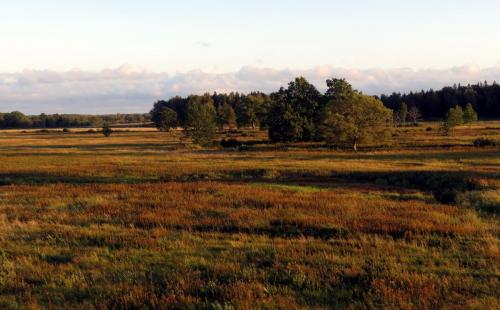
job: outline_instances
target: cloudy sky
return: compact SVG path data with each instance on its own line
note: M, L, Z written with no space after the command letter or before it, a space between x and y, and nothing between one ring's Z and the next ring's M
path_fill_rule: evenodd
M297 75L303 75L320 88L324 89L324 80L331 77L345 77L357 88L371 94L438 88L450 84L500 80L500 0L423 0L417 1L375 0L355 1L318 0L302 1L285 0L223 1L112 0L62 1L44 0L0 1L0 112L19 110L26 113L88 113L147 112L155 100L178 95L218 91L274 91Z

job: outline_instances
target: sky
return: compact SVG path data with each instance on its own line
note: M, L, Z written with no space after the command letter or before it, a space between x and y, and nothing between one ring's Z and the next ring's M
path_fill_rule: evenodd
M397 1L393 0L363 1L310 0L306 1L283 0L225 1L112 0L62 1L44 0L0 1L0 112L19 110L27 114L50 113L87 113L148 112L155 100L193 93L232 91L247 92L257 90L269 92L287 84L294 76L303 75L323 91L326 78L345 77L357 88L369 94L375 94L443 87L448 84L500 80L500 0L485 0Z

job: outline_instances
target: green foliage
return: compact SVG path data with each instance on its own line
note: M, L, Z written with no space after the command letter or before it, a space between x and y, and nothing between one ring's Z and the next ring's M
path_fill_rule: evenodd
M102 132L105 137L110 137L113 132L113 131L109 125L110 124L105 124L102 129Z
M216 115L213 105L210 100L203 102L203 100L196 99L189 105L188 112L188 125L190 130L190 134L192 138L194 143L199 145L206 146L210 145L213 141L215 137L216 133Z
M1 118L2 122L0 125L0 127L7 128L27 128L31 126L32 122L30 118L22 113L18 111L13 111L15 112L5 113Z
M34 128L62 128L85 127L98 127L103 126L104 123L119 124L131 124L144 123L149 121L149 115L145 114L122 114L100 115L56 114L48 115L43 113L38 115L27 116L20 112L12 112L10 113L0 114L0 128L11 128L15 129Z
M453 128L460 125L464 124L464 114L463 109L459 106L455 106L454 108L450 108L450 109L447 114L444 122L443 127L445 134L450 134Z
M157 128L161 128L162 124L162 119L161 114L164 109L170 109L176 112L178 125L185 126L187 122L187 115L188 99L176 96L172 98L167 101L162 100L155 103L152 110L150 112L151 118Z
M406 120L408 116L408 107L406 103L404 102L403 101L400 105L398 113L399 115L399 121L403 126L406 124Z
M344 79L338 79L334 78L326 81L327 86L327 90L325 96L330 100L343 100L349 98L357 92L356 90L353 90L352 85Z
M406 102L417 107L420 111L424 119L444 118L448 110L453 107L458 103L464 105L469 102L474 106L480 118L500 118L500 106L499 102L500 94L500 85L495 82L491 84L485 82L472 85L460 85L448 86L438 90L432 90L412 92L405 94L397 93L393 93L389 95L382 95L381 99L386 106L394 110L398 110L400 103Z
M269 139L274 142L283 142L300 140L303 135L303 119L294 110L292 106L279 96L275 95L273 101L269 116Z
M270 101L268 96L264 94L260 93L253 93L242 98L241 104L237 108L237 119L239 127L250 127L254 128L260 125L262 127L267 125L267 115L269 111Z
M478 116L471 103L467 103L466 107L463 112L463 116L465 124L466 123L470 123L475 122L478 120Z
M226 126L230 128L234 128L236 125L236 114L234 110L229 104L225 103L221 105L220 105L217 110L217 125L218 125L220 129L222 129Z
M159 114L159 116L157 124L159 130L164 131L169 131L169 130L177 127L178 123L177 117L177 113L172 109L168 108L164 108Z
M382 102L372 97L356 93L348 97L344 97L339 100L333 100L328 103L325 112L325 118L323 124L323 137L329 143L335 145L349 145L356 151L358 143L366 143L373 142L375 139L380 142L389 139L391 135L392 111L384 107Z
M273 101L269 118L269 136L272 141L276 142L299 141L305 141L310 140L316 135L316 126L320 109L321 93L302 76L289 83L288 89L281 88L278 92L271 95Z

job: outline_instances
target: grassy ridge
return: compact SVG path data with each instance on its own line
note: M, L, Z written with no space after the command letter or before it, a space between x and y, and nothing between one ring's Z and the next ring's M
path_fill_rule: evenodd
M143 131L118 133L107 140L97 134L71 133L2 132L0 138L0 308L199 308L203 309L296 308L498 308L500 304L500 224L497 211L500 204L500 159L498 148L475 148L470 145L476 137L500 138L499 123L486 121L471 128L461 127L452 139L438 135L434 124L398 129L397 140L391 149L375 149L357 154L304 144L281 146L254 143L246 152L196 149L179 140L178 135ZM448 189L456 192L452 204L439 203L435 189L461 183ZM266 138L262 132L249 132L238 139L257 141Z

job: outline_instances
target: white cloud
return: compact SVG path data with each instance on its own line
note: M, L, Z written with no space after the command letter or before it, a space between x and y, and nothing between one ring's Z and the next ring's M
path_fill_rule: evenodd
M224 73L217 73L198 70L170 75L166 73L149 72L140 68L130 65L94 72L73 69L65 72L28 70L15 73L0 73L0 111L20 110L26 113L35 114L43 112L48 113L105 113L128 112L148 112L155 100L166 99L176 95L199 94L206 92L224 92L237 91L246 93L256 90L271 92L286 84L296 76L303 75L321 90L325 89L325 80L332 77L344 77L356 88L368 94L390 93L394 91L406 92L432 88L436 89L456 83L464 84L487 80L491 82L500 77L500 64L489 68L482 68L476 65L471 64L447 69L422 69L416 70L407 68L385 69L353 69L321 66L305 70L284 69L280 70L248 66L241 68L238 72Z

